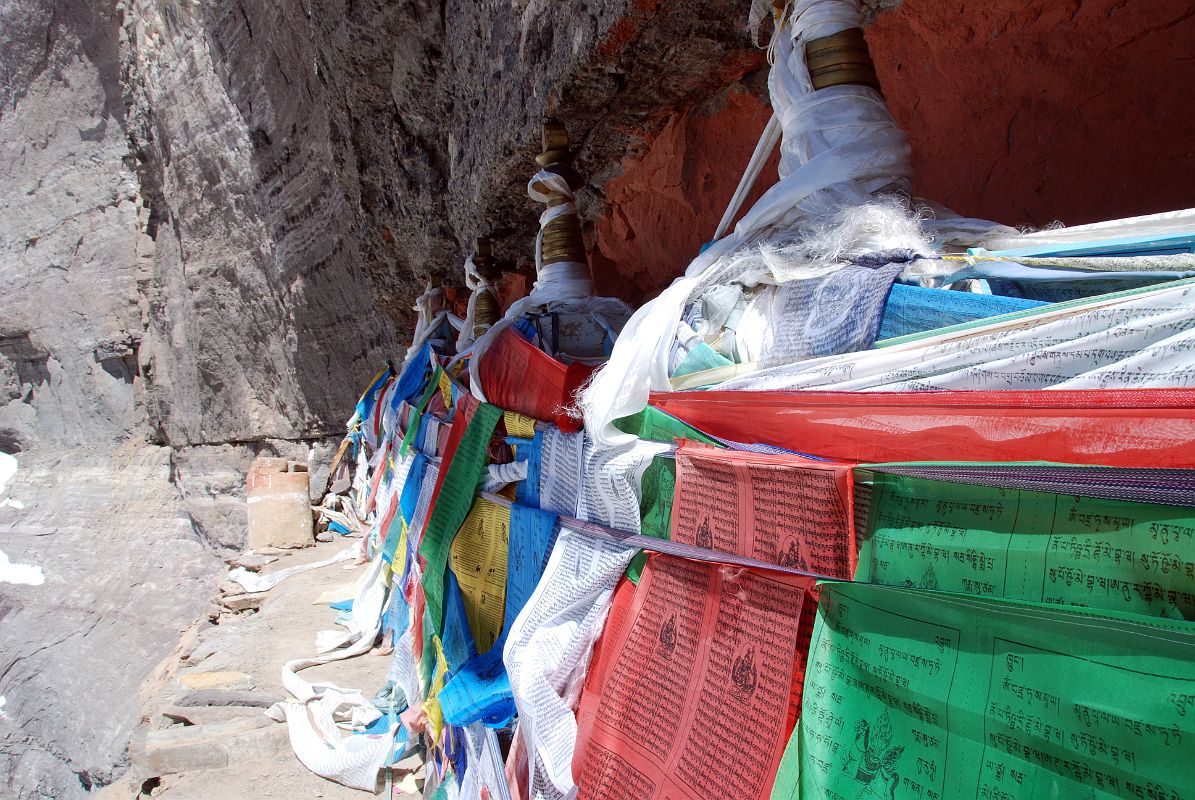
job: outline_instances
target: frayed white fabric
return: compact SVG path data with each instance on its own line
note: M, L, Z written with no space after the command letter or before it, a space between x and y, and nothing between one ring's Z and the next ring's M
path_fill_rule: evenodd
M299 573L320 568L353 558L357 547L350 547L325 560L297 566L266 574L255 573L241 567L232 570L228 573L227 578L240 585L248 592L263 592L271 589L287 578Z
M785 29L776 38L776 59L768 80L772 101L783 132L779 173L781 178L738 223L733 233L710 247L690 264L684 275L635 314L622 331L610 360L585 390L581 403L589 436L605 447L630 441L630 435L617 432L612 421L644 408L650 391L669 389L668 358L683 309L698 289L739 277L727 265L728 257L747 246L796 234L812 222L828 219L841 209L867 205L879 189L905 189L911 172L908 143L877 92L866 86L837 86L814 92L804 60L804 42L863 24L858 3L851 0L798 0L791 8ZM872 250L898 246L885 236L857 245Z
M369 724L370 719L360 713L367 707L373 711L373 720L380 715L357 691L345 691L328 688L320 695L302 703L280 703L272 706L269 713L274 719L285 719L292 748L300 762L317 775L353 788L374 792L377 788L378 774L392 752L398 724L392 723L385 734L365 734L344 736L336 718L347 719L351 725Z

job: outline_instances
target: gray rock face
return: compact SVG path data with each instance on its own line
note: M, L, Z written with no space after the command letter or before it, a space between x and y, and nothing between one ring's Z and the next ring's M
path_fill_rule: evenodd
M346 398L397 348L393 330L375 310L361 270L351 178L338 170L330 119L336 107L315 73L315 54L290 49L311 42L303 12L262 3L259 40L252 39L251 19L238 3L221 4L208 13L199 5L145 2L134 5L123 25L130 74L137 76L130 136L136 144L143 186L151 184L149 230L155 239L154 276L145 293L147 332L141 355L150 423L157 438L172 446L303 438L336 432L346 416ZM280 72L270 77L263 68L270 60Z
M40 443L68 446L121 441L135 435L142 423L133 386L141 324L136 282L150 267L145 255L153 244L140 230L139 221L145 214L138 196L138 176L124 164L128 151L116 78L118 67L114 26L97 30L86 20L64 21L46 4L24 2L5 5L3 62L7 79L0 93L4 111L0 121L0 276L0 443L7 452Z
M41 566L46 581L40 586L0 583L0 693L7 697L7 718L0 720L0 796L69 798L118 777L129 737L139 718L139 687L178 640L181 631L206 608L220 564L185 509L181 493L171 482L171 452L167 447L128 446L105 457L71 453L58 458L44 454L32 466L24 463L8 493L25 504L24 510L0 509L0 547L15 562Z
M10 0L0 12L0 451L19 454L20 472L6 492L26 507L0 507L0 549L14 562L41 565L47 580L37 587L0 582L0 692L9 702L0 726L0 796L77 798L119 776L138 715L138 691L189 623L208 608L221 558L244 543L243 472L256 455L277 455L325 466L361 387L409 333L412 302L429 274L457 277L468 241L491 232L503 257L526 255L538 208L524 197L543 116L566 119L590 179L582 208L600 203L602 182L676 108L713 93L762 64L747 38L745 0L487 0L483 2L255 0Z

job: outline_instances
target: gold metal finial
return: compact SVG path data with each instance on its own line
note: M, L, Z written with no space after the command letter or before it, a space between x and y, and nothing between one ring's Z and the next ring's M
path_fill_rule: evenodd
M482 282L475 288L473 339L478 338L501 318L501 311L496 295L495 283L501 277L502 269L498 261L493 257L491 240L487 237L478 237L475 241L475 247L472 259Z
M473 262L480 276L490 282L500 279L503 269L501 263L493 256L491 240L487 237L478 237L475 241L475 245L473 257Z
M575 155L570 148L570 140L566 129L563 124L556 120L549 119L544 123L542 131L542 153L535 159L543 170L554 174L563 179L570 191L566 194L557 186L543 180L535 182L535 189L548 198L545 202L549 208L572 202L572 195L582 184L581 178L571 165ZM542 233L542 260L545 265L562 262L588 263L579 218L575 212L559 215L544 225Z
M809 41L805 46L805 57L813 88L817 90L838 85L855 84L868 86L879 91L880 85L862 29L858 28L849 28L834 34Z

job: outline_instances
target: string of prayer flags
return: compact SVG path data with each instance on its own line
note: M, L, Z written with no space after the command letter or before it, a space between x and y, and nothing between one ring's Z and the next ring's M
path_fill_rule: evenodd
M732 441L760 442L804 453L851 462L944 461L964 456L975 461L1033 460L1125 467L1195 467L1195 389L1139 390L966 391L922 392L731 392L665 393L653 395L650 403L713 436Z
M374 560L342 632L320 639L341 654L368 650L380 629L404 649L390 670L415 708L404 719L428 734L427 794L529 800L670 800L1036 798L1195 800L1195 488L1195 389L1179 388L1191 383L1195 281L1057 304L892 285L912 268L927 281L957 270L942 257L905 248L848 256L853 265L767 265L775 282L693 285L676 337L640 318L631 337L669 348L607 363L583 406L596 413L594 428L582 432L574 395L619 329L597 319L601 346L583 354L557 345L580 338L554 311L551 342L528 320L507 327L476 359L424 346L398 375L379 374L360 401L348 438L357 468L350 495L328 505L345 529L366 532L361 552ZM1043 277L1036 266L979 257L979 269L1003 287ZM713 390L651 394L647 406L604 429L615 406L629 412L642 400L646 375L653 384ZM1101 254L1074 266L1117 281L1124 270ZM823 309L809 305L827 286L835 296ZM512 735L505 771L500 753Z

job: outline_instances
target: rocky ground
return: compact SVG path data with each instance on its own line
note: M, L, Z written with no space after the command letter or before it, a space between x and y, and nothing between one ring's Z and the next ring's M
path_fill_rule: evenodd
M0 765L0 796L69 798L106 784L116 777L139 713L138 688L205 608L215 588L220 562L186 514L178 488L171 483L171 459L167 448L131 446L103 455L78 449L35 460L21 456L17 474L4 491L8 504L0 508L0 549L12 563L38 567L44 580L41 584L0 583L0 694L6 697L5 715L0 718ZM22 794L25 787L40 786L43 794Z
M314 602L323 592L353 585L363 569L347 561L290 576L266 593L247 594L228 582L223 583L219 601L210 608L202 621L187 631L172 658L144 688L141 719L130 749L132 769L120 780L98 795L106 800L127 800L138 797L161 797L170 800L222 800L238 797L273 798L362 798L364 793L321 779L305 768L292 753L285 724L266 718L265 707L285 697L279 673L285 661L314 654L315 631L334 627L335 610ZM368 654L304 671L306 680L328 679L343 687L359 688L370 696L384 683L389 657ZM297 551L265 550L265 557L242 559L265 573L327 559L352 543L337 536L336 541ZM416 768L417 760L405 764Z
M0 551L10 563L38 568L43 582L31 585L0 580L0 695L7 699L0 721L0 797L76 798L110 783L126 769L128 741L140 717L139 689L211 602L223 570L220 556L244 542L244 471L223 452L210 459L205 447L187 451L130 441L104 453L93 447L49 448L19 454L17 473L0 492ZM323 489L328 458L320 448L311 459L325 471L313 474L313 484ZM284 454L306 460L309 449L300 445ZM252 456L240 454L246 468Z

